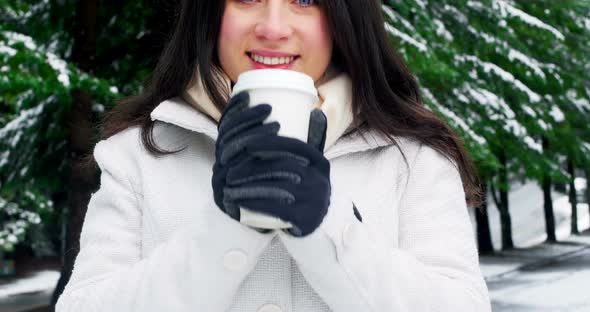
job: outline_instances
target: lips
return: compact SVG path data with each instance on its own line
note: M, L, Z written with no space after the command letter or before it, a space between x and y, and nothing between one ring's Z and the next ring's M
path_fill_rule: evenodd
M251 54L252 53L260 56L267 57L284 57L299 56L297 55L292 53L277 51L273 50L257 49L253 49L246 52Z
M301 56L296 56L294 60L292 62L285 64L269 65L261 63L258 62L253 59L250 52L245 53L248 57L250 61L252 66L256 69L265 69L269 68L278 69L288 69L292 68L295 63L299 58Z

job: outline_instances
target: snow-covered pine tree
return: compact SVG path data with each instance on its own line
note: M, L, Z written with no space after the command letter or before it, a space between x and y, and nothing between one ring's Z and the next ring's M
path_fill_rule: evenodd
M528 178L540 181L546 176L563 181L568 176L560 167L555 153L543 149L542 138L554 141L554 138L566 136L557 142L583 153L587 148L587 141L577 139L575 133L563 131L572 125L563 112L572 104L561 105L554 98L572 99L573 93L562 87L565 68L561 66L563 61L571 62L568 50L570 46L567 33L574 30L580 38L589 38L581 33L579 25L586 25L587 6L575 5L576 1L552 2L552 5L536 2L538 9L561 12L552 19L509 0L462 1L452 0L432 1L422 0L408 1L388 0L383 7L387 28L395 44L420 79L427 105L444 118L462 135L480 170L482 177L495 189L500 189L504 200L497 199L498 206L502 207L503 243L504 248L512 247L510 219L507 200L508 177L524 174ZM578 40L583 47L574 47L573 55L587 54L587 40ZM557 21L559 14L569 14L574 22ZM588 123L588 114L578 110L577 119ZM576 94L587 92L588 88L579 83ZM585 95L577 96L577 106L584 105ZM574 6L576 13L565 13ZM581 77L582 73L576 72L571 77Z
M102 103L113 102L117 95L117 88L112 86L108 81L95 78L79 70L66 61L58 54L67 51L68 39L60 29L61 25L54 25L49 20L50 2L9 1L1 3L2 10L0 28L0 216L0 248L9 251L25 239L29 229L42 231L43 222L55 224L59 216L51 196L63 189L67 166L66 159L66 132L65 117L71 105L70 91L76 88L84 88L92 91L97 101L94 108L98 111L104 110ZM49 252L46 246L34 246L40 242L30 241L35 250ZM34 39L29 34L36 34L41 40Z

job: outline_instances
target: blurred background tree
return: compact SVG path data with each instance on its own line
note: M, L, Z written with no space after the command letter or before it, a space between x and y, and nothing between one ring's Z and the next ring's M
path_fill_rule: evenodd
M421 84L426 106L446 120L462 137L481 173L483 187L500 211L502 230L502 249L514 248L508 194L512 179L536 180L544 191L547 241L556 241L551 191L555 184L567 185L572 192L576 169L590 175L590 126L590 2L571 0L514 1L510 0L383 0L383 8L386 28L393 44L406 60ZM36 257L61 256L64 269L53 299L60 294L67 280L79 248L79 235L90 195L98 186L99 171L81 164L80 159L92 151L98 137L100 118L122 98L140 92L153 67L174 23L179 0L121 1L95 0L0 0L0 250L10 253L18 247ZM485 203L476 213L480 253L493 252ZM572 218L572 234L578 230L577 218ZM576 213L576 197L573 193L572 214Z
M98 186L99 172L81 163L82 157L91 152L98 137L98 121L120 98L140 92L143 83L153 68L175 18L176 1L132 1L64 0L60 1L0 0L0 152L0 207L1 217L0 248L10 252L18 244L38 257L59 254L62 258L63 268L62 275L54 296L54 303L68 279L79 248L79 236L90 195Z
M386 18L386 26L394 43L402 53L422 85L427 105L447 120L460 133L477 164L486 190L500 211L502 249L514 248L508 198L511 179L522 178L537 181L544 189L547 240L555 241L555 225L550 191L553 183L569 183L573 193L574 167L586 170L589 166L588 122L590 118L590 80L586 74L590 69L590 2L573 0L520 2L508 0L469 0L412 1L386 0L383 7ZM481 253L493 252L487 221L486 206L477 211L479 248ZM572 197L572 233L577 232L575 195ZM564 157L571 160L570 171L562 165Z

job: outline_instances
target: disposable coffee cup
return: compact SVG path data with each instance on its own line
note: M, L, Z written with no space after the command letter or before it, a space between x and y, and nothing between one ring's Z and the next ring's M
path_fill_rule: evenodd
M298 139L307 143L310 114L315 104L320 100L312 78L306 74L290 70L278 69L258 69L245 72L240 75L232 91L232 97L242 91L248 91L250 98L250 107L266 103L272 107L271 113L263 123L268 123L276 121L280 123L278 135ZM269 215L254 212L240 206L240 222L255 228L268 229L284 229L293 227L290 223Z

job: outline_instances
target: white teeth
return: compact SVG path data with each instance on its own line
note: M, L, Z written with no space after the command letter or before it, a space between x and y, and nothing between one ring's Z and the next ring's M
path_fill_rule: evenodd
M295 58L294 56L288 57L265 57L253 54L251 54L252 59L253 59L257 62L262 63L267 65L271 65L286 64L292 62Z

